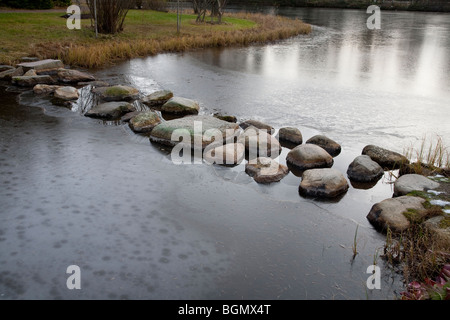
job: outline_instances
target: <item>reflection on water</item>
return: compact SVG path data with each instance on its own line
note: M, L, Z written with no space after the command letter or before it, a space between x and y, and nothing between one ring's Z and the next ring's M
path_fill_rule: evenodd
M315 81L323 81L323 85L348 86L363 90L367 88L386 91L433 96L441 94L449 94L450 80L448 76L450 69L450 38L448 34L450 22L447 15L438 15L418 13L404 13L382 12L382 30L368 30L365 25L367 16L363 11L319 9L303 9L299 10L280 10L281 14L296 16L314 25L313 34L284 42L278 45L230 50L213 50L198 52L197 57L206 63L226 69L254 73L275 79L279 78L297 81L304 79Z
M399 152L425 135L431 136L440 135L446 143L450 145L450 127L442 119L448 112L448 102L450 98L450 21L445 14L406 12L382 12L382 30L367 30L366 24L367 15L364 10L302 9L280 9L279 13L289 16L298 17L314 25L312 34L268 45L247 47L204 50L178 55L162 55L145 59L136 59L117 67L113 72L129 74L128 79L143 88L142 78L156 79L159 86L172 90L177 94L199 100L204 111L209 113L220 112L236 115L240 120L252 118L267 122L276 127L291 126L314 129L349 147L360 150L366 144L379 144Z
M449 94L450 80L448 76L450 69L450 38L448 34L450 27L450 20L446 14L403 12L382 12L382 30L370 30L366 28L366 19L370 16L363 11L350 10L312 9L279 9L279 14L299 18L314 25L312 35L278 45L252 49L213 51L203 52L201 59L210 64L233 70L243 70L271 77L283 77L295 80L302 78L326 80L327 85L332 84L350 86L362 89L369 87L389 91L434 96L441 94Z

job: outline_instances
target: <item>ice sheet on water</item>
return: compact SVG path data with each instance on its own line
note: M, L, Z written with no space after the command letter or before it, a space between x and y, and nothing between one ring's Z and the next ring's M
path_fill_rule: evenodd
M426 192L433 194L434 195L438 195L443 193L445 192L442 192L434 190L429 190Z
M436 199L437 200L432 200L431 199L430 204L435 205L441 206L443 207L449 205L450 205L450 202L448 201L447 201Z

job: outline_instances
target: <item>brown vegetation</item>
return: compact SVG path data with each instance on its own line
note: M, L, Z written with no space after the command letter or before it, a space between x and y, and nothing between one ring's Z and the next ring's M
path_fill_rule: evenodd
M287 38L301 34L308 34L311 30L311 26L300 21L276 16L269 16L261 14L240 13L232 15L233 18L250 20L256 22L256 27L227 30L211 29L207 32L197 33L187 33L167 35L150 39L111 39L87 44L71 43L57 43L53 42L37 44L33 48L32 54L44 58L55 58L63 60L66 64L88 68L102 67L115 61L167 52L180 52L200 48L217 47L240 46L256 43L264 43Z

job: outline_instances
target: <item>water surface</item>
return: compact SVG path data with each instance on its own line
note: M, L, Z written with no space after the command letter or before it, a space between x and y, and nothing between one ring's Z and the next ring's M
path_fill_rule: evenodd
M365 219L373 204L393 196L388 174L369 190L352 185L346 195L336 201L319 201L298 195L299 177L292 173L276 185L258 185L243 172L243 165L232 169L205 165L173 165L166 151L150 143L146 137L133 134L125 124L107 123L81 116L85 109L79 105L71 110L52 105L48 100L37 99L30 92L19 96L2 88L0 110L0 298L5 299L392 299L403 289L401 278L389 269L379 257L384 239ZM240 119L258 119L277 127L298 126L306 139L320 132L341 143L343 150L333 166L345 173L348 165L366 144L373 143L401 152L404 146L421 139L424 134L439 134L448 141L450 137L448 118L450 51L448 15L437 14L392 12L383 13L382 30L370 31L365 28L366 13L360 11L320 9L285 9L279 13L302 18L314 25L312 34L272 44L238 48L204 50L182 54L167 54L130 61L95 73L102 80L136 86L144 94L163 88L172 90L177 95L199 100L204 114L220 112L236 115ZM382 269L381 290L367 290L366 270L375 260ZM68 290L66 268L73 263L81 267L82 290ZM357 257L352 261L352 246L357 225ZM283 163L288 150L284 149L279 161Z

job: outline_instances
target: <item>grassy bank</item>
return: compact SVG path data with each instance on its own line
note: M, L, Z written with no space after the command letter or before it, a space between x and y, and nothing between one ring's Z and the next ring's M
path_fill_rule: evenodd
M450 239L445 230L450 227L450 213L443 211L450 209L449 205L442 205L450 202L450 158L449 149L440 136L428 138L424 137L417 145L412 145L404 150L404 154L411 164L404 164L401 168L399 174L418 174L427 176L441 184L434 194L424 191L413 191L407 195L425 198L424 207L425 211L420 213L411 209L403 213L410 223L410 227L406 230L399 234L393 234L388 229L384 252L384 256L391 266L397 267L404 277L405 281L408 285L408 290L401 299L424 299L428 296L440 297L438 293L445 291L440 285L450 285L450 278L444 284L429 286L430 282L438 277L444 267L450 265ZM440 223L431 227L424 222L433 217L441 217ZM422 289L412 292L410 284L415 282L425 284ZM436 232L437 227L442 232Z
M125 21L125 28L122 33L115 35L101 35L96 39L90 20L82 20L82 30L69 30L66 26L66 20L60 17L62 13L0 13L0 64L15 64L20 57L32 55L41 58L59 58L69 65L90 68L102 67L120 60L166 52L178 52L200 48L243 45L259 42L269 42L311 32L311 26L297 20L293 20L285 18L258 14L241 14L226 15L223 24L195 23L196 16L183 14L180 34L176 34L176 14L142 10L130 10Z

